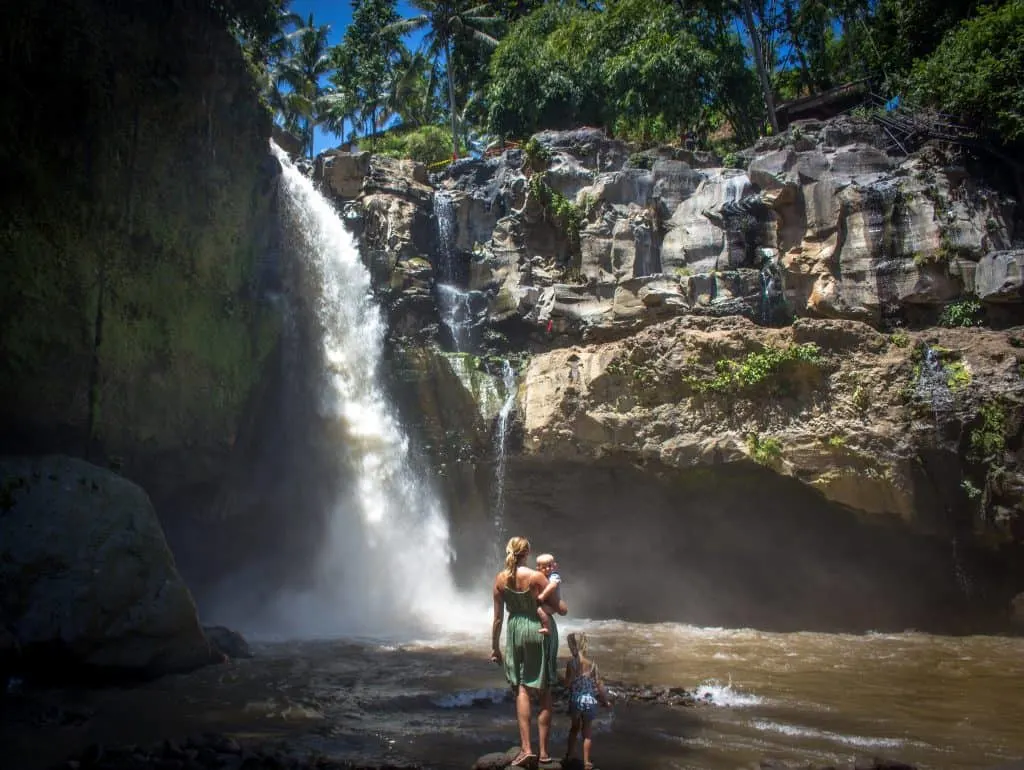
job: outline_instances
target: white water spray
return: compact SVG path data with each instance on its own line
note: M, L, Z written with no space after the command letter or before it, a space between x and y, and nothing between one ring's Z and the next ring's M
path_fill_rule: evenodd
M292 165L286 154L271 142L272 151L281 164L281 212L291 226L292 247L314 297L313 308L321 336L322 356L317 413L329 426L340 477L352 480L332 509L311 585L281 600L274 614L294 633L321 635L381 635L478 627L481 620L454 588L450 567L452 557L447 520L434 494L410 469L408 440L389 403L379 373L385 329L381 314L371 295L371 276L361 260L356 244L331 204L316 191L312 183Z

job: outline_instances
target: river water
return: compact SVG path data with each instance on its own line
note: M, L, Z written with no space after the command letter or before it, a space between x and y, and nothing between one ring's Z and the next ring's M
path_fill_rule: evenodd
M621 701L599 717L594 745L595 764L605 768L736 768L766 758L827 764L866 755L896 758L926 768L986 768L1024 757L1024 639L998 636L941 637L917 633L846 635L707 629L671 624L627 624L613 621L569 622L560 630L587 629L593 655L615 691L615 683L680 686L697 692L705 701L698 706L676 707ZM80 715L81 724L14 724L3 732L17 766L31 770L90 742L147 744L207 731L227 731L242 740L285 739L295 750L357 760L421 761L435 767L467 769L479 755L515 744L514 712L498 668L487 661L487 617L481 617L480 634L401 642L373 640L264 641L254 644L255 657L134 688L47 693L39 697ZM555 756L563 753L567 719L562 712L555 716Z

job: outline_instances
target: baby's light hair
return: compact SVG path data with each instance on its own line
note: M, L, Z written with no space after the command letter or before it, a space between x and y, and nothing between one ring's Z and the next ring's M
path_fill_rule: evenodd
M548 553L537 555L536 560L536 564L540 566L555 562L555 558L552 554Z

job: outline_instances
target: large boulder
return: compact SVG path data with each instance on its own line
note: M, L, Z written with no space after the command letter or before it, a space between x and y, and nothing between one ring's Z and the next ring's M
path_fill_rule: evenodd
M122 477L78 459L61 456L0 459L0 626L7 626L15 636L26 664L53 670L62 666L147 676L195 668L210 661L210 648L200 626L192 596L180 577L149 498L141 488Z

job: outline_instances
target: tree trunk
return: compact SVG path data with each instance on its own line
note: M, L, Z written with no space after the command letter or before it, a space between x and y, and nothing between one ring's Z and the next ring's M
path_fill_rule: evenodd
M769 123L774 133L778 133L779 128L775 111L774 99L772 95L770 82L766 68L760 38L755 24L750 0L741 0L745 23L753 46L755 63L761 85L764 100L768 115Z
M453 160L458 159L458 142L457 121L455 101L454 78L454 74L452 70L452 58L450 46L450 40L446 38L445 43L446 68L447 74L449 97L449 103L451 119L452 143L452 154Z

